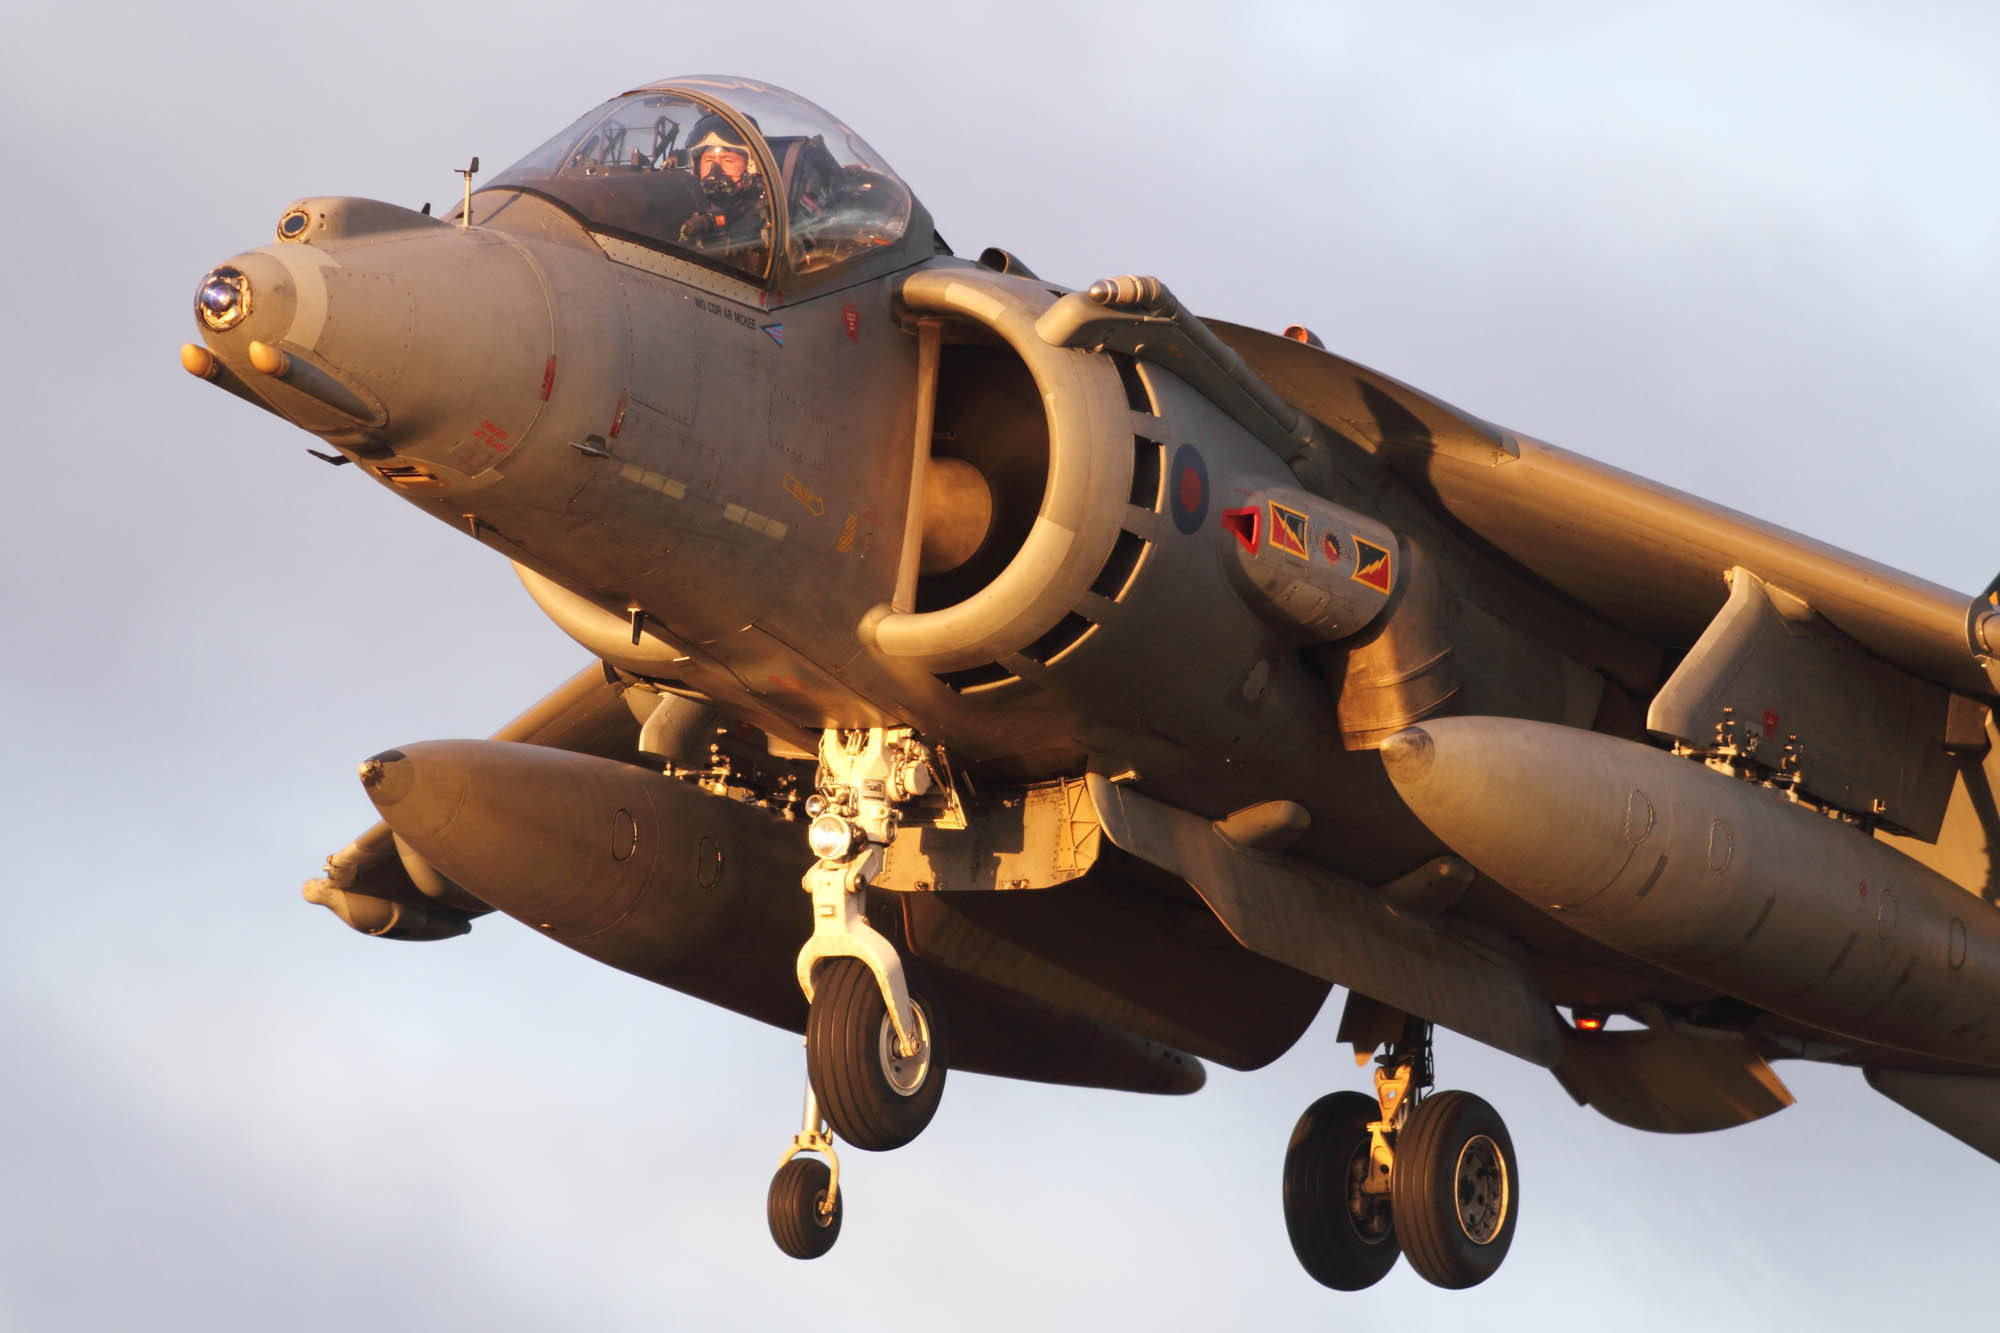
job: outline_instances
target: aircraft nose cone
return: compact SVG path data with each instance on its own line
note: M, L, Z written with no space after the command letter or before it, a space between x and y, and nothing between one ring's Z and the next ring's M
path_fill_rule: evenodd
M201 278L193 311L212 360L182 355L191 372L251 397L298 426L377 459L394 452L387 477L434 490L479 476L520 454L559 382L551 296L525 246L496 230L447 227L425 216L366 199L304 200L284 217L325 218L218 265Z
M202 324L211 331L222 332L234 327L248 314L251 284L241 270L231 265L222 265L210 271L203 280L196 294L196 313Z
M214 352L225 357L240 357L251 340L279 341L289 333L299 306L296 282L288 269L269 254L252 250L211 268L196 286L193 312L205 341Z

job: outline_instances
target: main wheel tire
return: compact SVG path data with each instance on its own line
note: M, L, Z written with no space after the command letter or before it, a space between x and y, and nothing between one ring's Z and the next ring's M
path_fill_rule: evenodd
M947 1053L941 1022L920 997L912 996L921 1048L916 1056L904 1060L897 1049L894 1028L873 973L858 959L843 957L821 961L814 974L815 992L806 1027L807 1070L823 1114L839 1138L869 1152L893 1149L912 1141L930 1122L939 1106L947 1071Z
M1324 1096L1307 1108L1294 1127L1284 1164L1284 1215L1291 1244L1300 1263L1317 1282L1336 1290L1357 1291L1379 1282L1394 1267L1400 1252L1388 1193L1364 1194L1362 1186L1372 1168L1368 1125L1380 1117L1376 1099L1349 1090Z
M1404 1253L1420 1276L1436 1286L1459 1290L1478 1284L1497 1271L1511 1244L1519 1212L1520 1180L1511 1140L1499 1114L1482 1098L1460 1091L1446 1091L1424 1098L1411 1111L1397 1138L1391 1182L1393 1211Z
M767 1221L774 1241L783 1252L794 1259L810 1260L828 1253L840 1234L845 1193L836 1197L830 1215L819 1211L831 1185L831 1172L825 1161L795 1156L785 1163L773 1177L767 1196Z

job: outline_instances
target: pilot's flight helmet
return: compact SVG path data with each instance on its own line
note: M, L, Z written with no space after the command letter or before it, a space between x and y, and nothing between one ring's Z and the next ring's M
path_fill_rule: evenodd
M704 193L716 199L730 198L756 187L757 160L736 128L719 114L709 114L696 123L690 137L688 152L689 167L695 173ZM733 176L725 168L725 153L733 155L743 163L741 170Z

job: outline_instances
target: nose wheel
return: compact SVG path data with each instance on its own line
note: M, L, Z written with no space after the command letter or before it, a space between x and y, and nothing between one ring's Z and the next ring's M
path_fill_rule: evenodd
M941 1031L921 997L911 996L916 1052L904 1056L877 980L865 964L853 958L839 957L820 961L815 972L816 987L806 1030L807 1077L818 1095L827 1121L845 1142L868 1151L886 1151L909 1143L928 1125L940 1103L946 1075L946 1058Z
M1520 1173L1506 1125L1488 1102L1468 1092L1446 1091L1424 1095L1432 1080L1428 1026L1414 1021L1379 1058L1374 1099L1355 1092L1331 1093L1308 1108L1296 1126L1285 1158L1284 1205L1288 1233L1299 1262L1314 1279L1337 1290L1359 1290L1382 1280L1402 1254L1421 1278L1439 1287L1461 1289L1481 1283L1498 1270L1510 1247L1518 1217Z

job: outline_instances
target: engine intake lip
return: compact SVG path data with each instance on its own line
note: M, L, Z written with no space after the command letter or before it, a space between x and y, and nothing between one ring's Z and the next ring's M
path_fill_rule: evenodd
M1040 508L1013 558L985 586L949 606L927 611L896 611L885 604L870 611L859 626L863 640L887 656L916 659L934 674L947 675L1004 661L1050 633L1087 595L1117 543L1132 481L1130 448L1104 449L1104 440L1130 439L1131 412L1116 369L1096 353L1048 344L1038 333L1034 322L1055 300L1046 288L978 270L925 268L904 281L899 295L907 309L977 324L997 335L1026 365L1044 403L1049 451L1048 474Z

